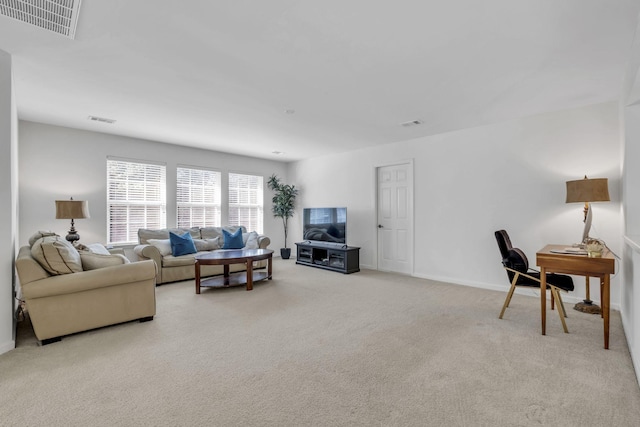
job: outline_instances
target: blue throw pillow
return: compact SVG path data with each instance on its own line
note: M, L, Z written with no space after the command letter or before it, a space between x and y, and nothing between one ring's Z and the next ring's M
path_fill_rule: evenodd
M238 228L233 234L224 229L222 230L224 239L223 249L242 249L244 246L242 235L242 229Z
M179 256L188 254L192 254L197 252L195 245L191 236L187 231L182 237L172 232L169 233L172 256Z

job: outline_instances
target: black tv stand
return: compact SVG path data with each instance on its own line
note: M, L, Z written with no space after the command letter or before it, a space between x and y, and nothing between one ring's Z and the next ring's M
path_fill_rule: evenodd
M344 244L315 241L305 241L296 243L297 249L297 257L296 264L305 265L348 274L360 271L359 264L359 247L348 246Z

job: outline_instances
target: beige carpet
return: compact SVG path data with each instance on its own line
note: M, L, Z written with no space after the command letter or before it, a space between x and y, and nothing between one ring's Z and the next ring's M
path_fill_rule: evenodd
M601 318L568 309L570 334L564 334L555 312L548 314L548 336L540 336L538 298L515 295L503 321L496 319L506 294L371 271L345 275L302 266L277 259L274 264L274 280L257 284L251 293L239 288L206 291L196 296L191 281L157 287L157 316L153 322L125 324L70 336L55 344L38 347L27 322L21 323L17 349L0 356L0 426L530 426L637 426L640 421L640 393L622 330L619 312L612 313L610 350L603 350Z

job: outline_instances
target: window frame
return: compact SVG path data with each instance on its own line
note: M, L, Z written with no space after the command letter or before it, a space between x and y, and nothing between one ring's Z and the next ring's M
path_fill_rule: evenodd
M136 159L122 158L108 156L106 164L106 183L107 245L128 245L137 243L137 229L142 228L166 228L166 209L167 205L166 188L167 167L166 163L156 162ZM114 179L111 175L116 174L111 165L115 162L127 165L124 178ZM115 224L124 224L124 241L120 238L114 239L112 229ZM143 166L144 180L134 179L136 171L132 171L133 165ZM117 214L113 209L117 206L124 209L125 220L113 221ZM117 194L113 194L119 181L121 183L119 191L125 191L125 199L120 199ZM142 186L142 200L131 197L132 192L139 191ZM132 216L138 216L138 220L132 220ZM140 208L139 212L135 212L134 208ZM142 211L142 220L139 219ZM149 215L153 212L155 217ZM150 174L152 179L147 179ZM157 173L153 172L155 168Z
M229 171L227 174L227 205L228 216L227 221L229 226L236 225L244 225L248 232L255 231L259 234L262 234L264 230L264 190L265 180L263 175ZM255 189L246 187L247 195L246 199L250 202L244 203L234 202L233 197L236 189L242 190L242 187L232 187L233 175L249 177L249 179L256 178L259 182ZM237 208L242 209L256 210L254 215L249 214L249 223L243 223L242 219L243 215L239 214L237 220L233 218L232 210ZM251 203L251 191L255 192L255 197L256 203ZM255 223L251 220L252 215L255 219ZM239 193L238 198L242 198Z
M209 168L180 164L176 166L176 224L178 228L205 227L220 227L222 222L222 171ZM217 187L214 187L213 196L214 202L195 202L191 200L187 202L180 201L181 197L180 186L189 186L191 190L194 188L199 188L205 193L206 187L204 183L200 186L194 185L192 181L188 183L182 183L180 180L180 169L189 171L191 174L194 171L200 171L204 173L211 173L217 176ZM205 210L204 223L194 223L193 218L193 208L202 208ZM189 224L180 224L180 208L190 208L190 219ZM212 222L207 222L206 208L210 208L217 209L217 216L214 212ZM202 194L202 200L206 199L206 194ZM189 191L189 196L192 197L192 191Z

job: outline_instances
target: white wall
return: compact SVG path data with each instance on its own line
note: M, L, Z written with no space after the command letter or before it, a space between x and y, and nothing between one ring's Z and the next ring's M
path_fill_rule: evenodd
M620 205L620 166L621 150L617 105L615 102L547 114L335 155L297 162L290 165L290 181L301 188L299 207L328 206L348 206L348 244L361 247L361 267L377 268L376 244L377 240L375 167L397 161L414 159L415 276L494 289L506 289L508 285L493 232L503 227L510 233L513 243L527 252L531 266L535 267L535 252L548 243L572 243L582 239L583 204L565 204L565 181L589 176L608 178L612 202L594 204L592 236L604 239L615 252L620 253L622 243ZM567 297L568 302L584 298L584 278L576 278L576 291ZM612 278L612 307L620 308L619 277ZM292 225L294 241L301 240L301 223L298 215ZM593 283L592 300L600 297Z
M0 282L2 291L0 291L0 354L9 351L15 347L14 293L16 280L15 276L14 261L16 253L17 203L18 192L17 173L17 117L12 80L12 57L7 53L0 50L0 193L3 203L0 203Z
M640 170L637 165L640 161L640 94L640 22L636 30L636 34L631 51L630 59L625 77L624 94L620 102L621 129L623 136L623 157L622 186L623 202L622 211L624 223L625 244L623 248L623 280L621 292L621 317L631 356L636 372L636 376L640 376L640 315L635 314L640 308L640 194L637 189L640 184Z
M265 211L264 234L272 238L270 248L280 248L285 243L281 225L270 213L272 194L266 187L266 179L274 173L286 180L286 165L281 162L271 161L118 136L54 126L20 120L19 160L20 170L20 214L19 243L26 244L30 235L39 230L52 230L63 236L67 234L70 226L70 220L55 220L55 200L73 198L77 200L88 200L91 218L76 220L75 225L83 243L106 242L107 234L106 201L106 162L107 156L162 162L167 164L167 227L174 227L176 219L176 205L175 194L177 165L208 167L222 172L224 186L227 171L265 176Z

